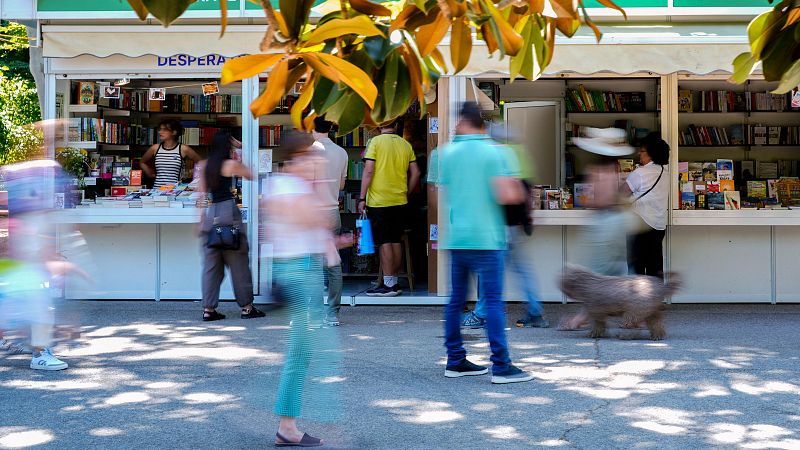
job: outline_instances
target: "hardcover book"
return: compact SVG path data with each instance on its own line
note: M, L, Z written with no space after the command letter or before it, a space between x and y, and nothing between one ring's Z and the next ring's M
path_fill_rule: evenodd
M729 159L717 159L716 168L716 176L718 180L733 180L733 161Z
M725 205L725 210L737 210L741 209L741 205L740 194L738 191L728 191L723 193Z
M688 162L689 180L703 180L703 162Z
M706 194L706 198L708 209L713 210L725 210L725 203L724 194L721 192L709 192Z

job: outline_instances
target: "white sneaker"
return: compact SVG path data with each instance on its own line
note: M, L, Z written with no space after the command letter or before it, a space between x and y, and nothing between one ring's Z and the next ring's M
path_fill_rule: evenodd
M30 365L31 369L39 370L54 371L63 370L68 368L68 364L60 360L53 355L50 350L46 348L40 352L39 356L33 356Z

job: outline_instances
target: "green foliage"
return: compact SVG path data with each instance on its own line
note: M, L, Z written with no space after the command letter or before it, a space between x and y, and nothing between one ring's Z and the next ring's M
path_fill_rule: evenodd
M800 15L800 5L784 0L774 6L773 10L764 13L752 20L748 27L748 37L750 44L750 51L739 54L733 62L733 75L730 80L737 83L745 82L756 65L760 61L764 78L768 81L780 81L779 86L775 89L774 93L786 93L796 88L800 83Z
M42 142L42 134L33 124L42 118L35 84L29 70L28 59L29 43L24 25L3 21L0 25L0 92L0 164L7 164L24 160L38 152Z
M19 77L31 80L33 79L29 69L29 42L25 26L14 22L2 21L0 24L0 66L4 75L11 77Z

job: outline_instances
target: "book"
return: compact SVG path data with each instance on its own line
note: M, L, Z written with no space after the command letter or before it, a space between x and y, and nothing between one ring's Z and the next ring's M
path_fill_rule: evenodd
M626 180L629 174L635 170L635 163L633 159L618 159L617 163L619 174L619 179L620 185Z
M716 193L721 192L720 187L719 181L707 181L706 184L706 192L709 193Z
M689 162L688 165L689 176L689 180L703 180L703 175L702 171L703 167L703 162Z
M716 176L718 180L733 180L733 161L729 159L717 159L716 168Z
M552 210L556 210L560 209L560 189L547 189L544 191L545 195L545 209Z
M768 139L767 127L763 126L753 126L753 145L767 145Z
M781 126L768 126L768 140L767 145L780 145Z
M679 90L678 99L678 104L679 112L689 112L693 111L692 91L688 90Z
M741 209L741 205L740 194L738 191L727 191L723 193L724 198L725 208L723 209L730 210L737 210Z
M702 168L703 180L708 181L712 181L717 179L716 172L717 168L717 164L714 162L704 162Z
M747 188L747 198L767 199L767 183L764 181L749 180L746 184Z
M734 191L735 190L734 181L732 180L719 180L719 186L720 192Z
M689 181L690 178L689 173L689 163L687 162L679 162L678 164L679 182L685 182Z
M725 210L725 201L724 194L720 192L708 192L706 195L706 200L708 209L713 210Z
M695 199L695 192L681 192L681 208L679 209L686 210L692 210L696 208Z
M756 161L756 174L757 178L763 178L767 179L774 178L778 178L778 163L774 162Z
M754 160L743 160L741 163L741 178L744 180L749 180L755 178L756 171L755 167L756 167Z
M731 145L743 145L747 142L745 140L744 125L734 125L730 127L729 140Z
M83 81L78 83L78 92L77 105L91 105L95 104L95 96L96 86L94 82L89 82Z
M593 184L589 183L574 183L574 208L586 208L591 206L594 201L594 188Z
M770 199L777 199L778 197L777 187L776 184L778 180L776 179L771 179L767 180L767 198Z
M560 209L573 209L574 203L574 199L573 195L571 191L568 187L560 188Z
M142 170L131 170L130 173L130 185L135 186L141 186L142 182Z

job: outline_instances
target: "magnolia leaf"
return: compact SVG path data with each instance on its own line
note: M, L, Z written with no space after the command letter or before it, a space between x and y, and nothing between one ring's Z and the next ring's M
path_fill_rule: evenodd
M543 71L550 63L554 54L555 40L555 36L556 28L554 24L555 19L547 17L546 19L545 38L546 52L544 61L540 61L540 70Z
M780 83L776 89L772 91L773 93L782 94L789 92L796 88L800 83L800 60L797 60L784 72Z
M304 84L300 95L290 110L290 116L293 124L296 128L301 129L303 128L302 113L312 100L314 89L315 80L312 75Z
M544 10L544 4L545 0L528 0L529 8L530 11L534 13L541 14Z
M416 39L418 43L422 43L419 46L419 50L422 56L428 56L432 52L445 36L449 30L450 26L450 20L444 13L440 11L435 21L428 25L421 27L416 34Z
M731 82L739 84L744 83L752 72L752 70L757 61L757 59L749 52L745 52L736 57L733 62L733 73L730 79Z
M611 0L597 0L599 3L608 8L617 10L618 11L622 14L625 20L627 20L627 16L625 11Z
M558 30L567 37L572 37L578 30L580 28L581 22L579 19L564 18L557 18L555 22Z
M274 110L287 91L286 84L289 73L289 60L283 58L270 73L267 82L267 86L261 95L250 105L250 109L254 117L259 117L268 114Z
M364 101L361 97L351 92L347 95L339 102L344 104L339 120L337 122L338 125L337 136L343 136L350 133L361 125L366 109L366 105Z
M480 27L482 37L485 42L487 46L488 53L492 54L499 49L498 43L495 37L492 33L489 23L488 22Z
M317 79L312 102L314 109L318 114L323 115L341 98L345 91L345 89L340 89L340 86L329 79L323 77Z
M539 70L538 71L537 76L541 76L547 66L546 61L549 61L548 53L549 49L546 42L542 25L543 24L546 29L547 23L541 16L537 17L532 17L530 21L530 37L534 48L535 62Z
M371 19L368 16L360 15L350 19L333 19L319 26L308 34L308 39L303 44L303 46L313 46L338 37L350 34L355 34L363 36L384 36L382 32L376 27Z
M395 30L405 28L408 21L413 17L418 14L423 14L415 5L409 5L405 8L404 8L392 22L390 28L390 33Z
M453 20L450 42L450 56L451 62L454 66L455 74L464 69L468 63L472 52L472 30L468 23L467 17L460 17Z
M411 46L404 46L401 50L401 54L408 68L408 73L410 78L412 94L419 100L420 104L424 103L423 77L421 65L418 58L414 52L409 47ZM376 121L382 122L381 121L376 119Z
M168 26L184 13L184 11L193 3L197 0L140 0L144 7L166 27Z
M412 0L418 9L427 14L428 10L426 4L426 0Z
M315 53L316 57L329 67L338 72L341 81L353 89L353 91L363 98L369 107L373 107L377 94L377 89L368 75L358 67L345 60L335 56L323 53Z
M366 38L363 43L365 51L376 67L380 68L384 63L386 56L394 50L399 47L400 43L393 43L391 40L378 36Z
M329 79L335 83L339 83L341 80L341 76L339 73L322 62L319 57L319 53L315 52L313 53L306 53L302 54L303 60L315 71L325 78Z
M289 38L298 39L308 21L309 15L315 0L279 0L279 9L285 20Z
M788 69L797 58L793 57L797 43L795 43L793 29L785 32L777 32L764 48L760 57L762 64L762 69L764 77L767 81L781 81L784 71Z
M520 52L516 55L511 57L510 62L510 79L512 83L519 74L528 79L533 79L533 37L531 21L528 20L521 31L524 38L523 46Z
M447 3L450 10L450 17L456 18L463 17L467 12L467 6L465 2L458 0L446 0Z
M286 55L283 54L259 54L253 55L243 56L227 60L224 64L221 74L221 83L226 84L254 76L265 72L282 58Z
M434 48L430 55L430 56L435 63L438 71L443 73L448 71L448 67L444 58L441 52L438 48Z
M578 6L579 4L577 0L549 0L554 12L558 18L566 18L577 19L579 18L578 11Z
M773 33L778 31L778 26L782 17L781 13L774 11L769 11L758 16L749 24L747 30L751 48L751 52L758 60L762 57L761 53L772 38Z
M315 129L314 124L314 122L317 116L316 112L311 112L303 121L302 126L303 124L302 130L310 132L314 130Z
M361 13L373 16L391 16L392 14L391 10L382 5L371 2L367 0L349 0L350 6L355 10Z
M519 52L523 44L523 39L503 17L497 8L493 5L491 1L484 1L483 3L492 17L491 25L496 28L498 35L494 37L502 38L502 43L506 54L515 55Z
M416 29L432 23L439 17L441 10L438 6L433 6L426 14L424 13L417 14L410 18L406 24L405 29L411 31L416 30Z
M220 0L220 11L221 17L220 15L221 25L220 38L223 37L227 27L228 9L227 0Z
M289 31L288 26L284 18L283 14L279 11L275 11L274 14L275 19L278 24L279 32L284 36L289 36Z
M148 15L148 9L144 5L141 0L127 0L133 10L135 11L140 20L144 21Z

